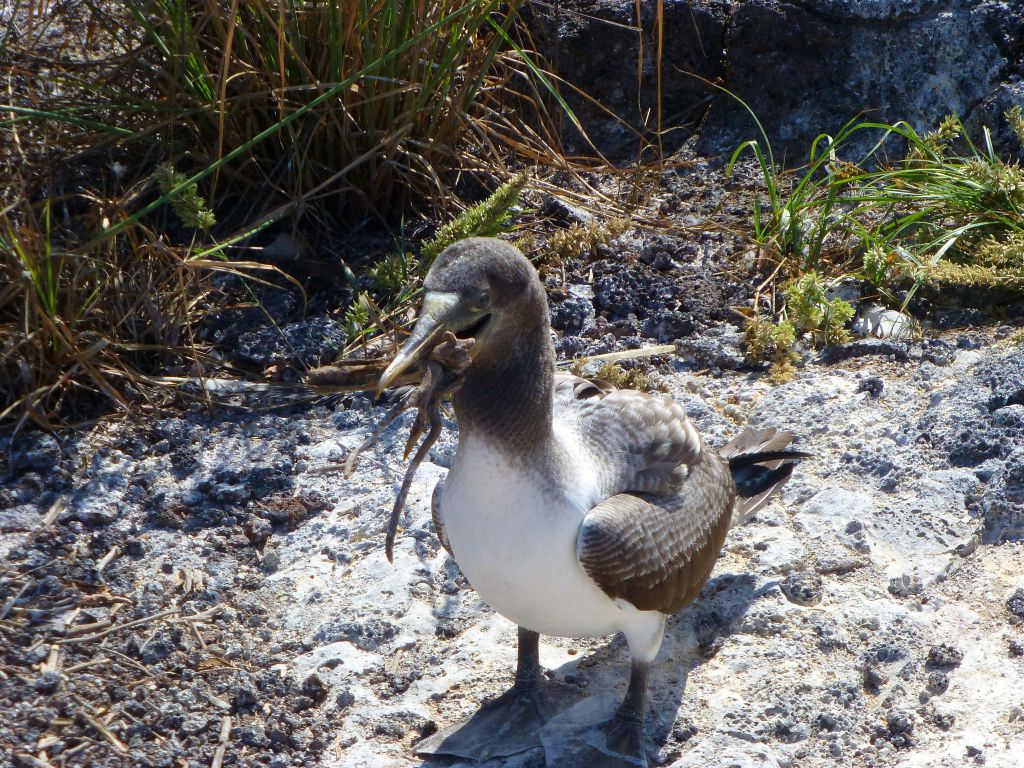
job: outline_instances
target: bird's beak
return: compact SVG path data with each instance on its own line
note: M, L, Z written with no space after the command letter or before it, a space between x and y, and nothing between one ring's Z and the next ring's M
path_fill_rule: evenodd
M421 313L411 334L383 373L379 381L376 393L377 397L414 363L418 362L425 353L431 350L441 335L451 329L453 318L458 313L459 296L455 293L430 292L425 295Z

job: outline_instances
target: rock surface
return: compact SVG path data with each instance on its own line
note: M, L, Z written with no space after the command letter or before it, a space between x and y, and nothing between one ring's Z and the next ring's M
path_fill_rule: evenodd
M930 130L947 114L959 113L978 134L983 124L993 128L1002 147L1014 152L1022 149L1002 121L1002 111L1023 102L1019 79L1024 75L1024 10L1018 3L990 0L686 0L664 3L663 56L660 72L663 144L671 151L696 132L702 152L731 152L743 139L760 138L748 112L736 100L701 81L712 80L747 104L764 125L777 157L803 163L813 139L821 133L834 134L848 121L863 113L880 122L908 121L919 130ZM637 83L637 5L631 0L574 0L535 8L535 24L543 51L557 70L622 119L611 121L603 110L579 96L569 99L593 140L605 151L624 158L636 154L636 129L657 129L658 79L655 3L640 4L643 51L639 89Z
M142 765L209 764L223 716L231 720L227 765L445 766L416 759L409 748L422 735L465 716L510 684L515 628L484 606L432 534L429 494L451 459L454 423L416 477L392 566L383 556L383 530L404 467L399 457L408 417L387 432L350 481L341 479L340 463L385 411L360 397L281 412L211 416L199 410L153 423L107 425L58 446L37 437L22 444L5 490L0 556L20 573L36 567L32 589L13 601L18 627L5 653L46 704L32 705L8 679L0 691L24 728L16 735L0 724L0 744L43 738L54 709L75 712L74 696L108 708L112 733L131 748ZM923 358L930 346L911 344L903 360L876 356L810 363L788 384L773 386L749 371L699 368L683 357L666 362L660 378L716 446L746 424L790 428L813 457L802 464L780 498L731 532L720 560L700 599L673 617L653 671L648 731L658 764L674 766L949 766L1017 766L1024 751L1024 562L1019 391L1024 384L1024 354L998 343L961 345L952 336L948 363L939 367ZM155 622L142 633L115 632L106 656L122 664L103 673L145 679L138 668L166 676L169 688L106 688L77 665L103 656L103 645L64 645L63 667L47 670L48 646L31 647L62 614L42 585L70 577L85 591L126 595L139 619L178 606L184 613L214 612L196 624L202 643L181 624ZM579 692L577 720L613 704L629 677L623 640L542 639L542 660L554 679ZM739 357L737 334L707 334L704 357ZM571 726L559 720L543 734L551 755L559 751ZM486 765L529 768L543 764L537 751ZM60 540L79 553L55 571L49 562ZM111 750L89 752L93 765L127 765ZM8 568L1 584L5 603L22 579ZM78 745L70 725L50 757ZM62 497L64 511L47 527L40 521ZM98 561L115 546L117 553L97 578ZM103 621L110 608L89 608L90 621Z

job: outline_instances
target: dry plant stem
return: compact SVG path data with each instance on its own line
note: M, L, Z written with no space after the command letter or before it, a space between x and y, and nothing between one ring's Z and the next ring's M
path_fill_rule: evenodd
M462 383L462 373L469 364L473 339L460 340L450 333L446 333L435 347L425 351L418 365L423 377L419 385L400 400L361 445L352 452L346 460L344 476L349 477L354 469L360 455L374 444L387 428L401 413L412 408L417 408L417 415L410 430L403 457L407 458L419 437L426 431L426 436L416 451L407 469L390 515L385 542L385 551L389 562L393 562L393 549L400 516L417 469L440 435L442 427L440 405L444 398L458 389Z
M393 548L400 516L409 492L414 475L423 460L440 435L442 429L440 404L444 397L457 389L461 382L460 378L447 386L427 392L426 402L418 404L418 413L408 440L405 455L422 432L426 421L429 425L429 431L420 445L408 467L391 513L385 541L385 551L389 562L393 562ZM431 361L426 364L428 369L423 382L439 380L443 377L440 364Z

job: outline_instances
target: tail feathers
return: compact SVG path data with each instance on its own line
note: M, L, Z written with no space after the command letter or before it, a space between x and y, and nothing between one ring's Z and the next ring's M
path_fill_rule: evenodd
M786 449L795 437L792 433L778 431L771 428L756 430L748 428L721 449L720 454L727 459L737 490L738 497L732 525L744 523L759 509L766 504L772 493L782 485L792 474L796 461L809 457L808 453Z

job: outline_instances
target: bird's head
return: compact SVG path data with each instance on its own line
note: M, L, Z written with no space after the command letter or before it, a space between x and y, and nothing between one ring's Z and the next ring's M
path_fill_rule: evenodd
M423 305L414 329L382 376L377 391L382 391L433 347L444 333L450 331L460 338L473 338L472 358L484 357L500 346L499 337L522 330L522 320L530 313L546 319L546 303L542 286L535 269L521 252L509 243L491 238L469 238L455 243L443 251L431 266L425 279Z

